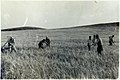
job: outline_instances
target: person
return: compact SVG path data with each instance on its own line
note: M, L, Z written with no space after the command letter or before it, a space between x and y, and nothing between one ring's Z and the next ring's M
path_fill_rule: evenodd
M50 40L46 35L46 46L50 47Z
M16 52L15 41L13 37L10 37L7 42L8 44L8 48L11 53L14 49L14 52Z
M40 41L38 45L38 47L44 49L45 48L44 44L46 40L44 39Z
M109 44L111 47L114 43L114 39L113 41L114 35L111 36L109 36Z
M88 43L87 42L88 50L89 52L91 50L92 42L91 36L89 36Z
M97 35L93 35L93 40L92 38L93 46L95 44L96 36Z
M95 44L97 44L97 53L101 55L101 53L103 50L103 46L102 41L98 34L96 34L96 40Z

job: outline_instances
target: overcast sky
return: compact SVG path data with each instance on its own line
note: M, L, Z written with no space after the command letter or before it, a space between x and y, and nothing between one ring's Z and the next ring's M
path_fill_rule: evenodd
M18 27L28 25L34 26L38 26L44 28L49 28L47 29L53 28L70 27L72 27L78 25L84 25L96 23L107 22L113 22L118 21L118 7L119 9L118 1L2 1L1 4L1 28L10 28L20 26Z

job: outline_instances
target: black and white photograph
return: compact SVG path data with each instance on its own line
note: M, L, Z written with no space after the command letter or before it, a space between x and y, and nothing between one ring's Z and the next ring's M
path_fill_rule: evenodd
M1 0L1 57L0 78L3 79L119 79L119 0Z

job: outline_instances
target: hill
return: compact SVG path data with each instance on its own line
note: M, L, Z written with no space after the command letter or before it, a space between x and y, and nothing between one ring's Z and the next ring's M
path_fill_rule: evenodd
M55 28L58 29L71 29L75 28L88 27L94 27L92 28L96 27L100 27L103 28L104 27L108 27L119 26L119 22L114 22L110 23L105 23L93 24L80 26L71 27L65 28Z
M89 25L77 26L73 27L61 28L57 28L51 30L65 29L71 29L75 28L88 27L102 27L100 28L106 27L119 26L119 22L114 22L112 23L105 23L93 24ZM1 29L1 31L12 31L25 30L37 30L35 29L47 30L44 28L34 27L26 26L24 27L19 27L15 28Z
M36 27L24 26L26 27L22 27L12 28L5 29L1 29L1 31L12 31L25 30L34 30L38 29L45 30L44 28L40 28Z

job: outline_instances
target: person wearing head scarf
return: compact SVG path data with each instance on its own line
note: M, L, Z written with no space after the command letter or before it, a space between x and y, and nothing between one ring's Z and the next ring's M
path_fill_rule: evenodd
M16 52L15 43L15 41L13 37L10 37L7 42L8 44L8 48L11 53L13 50Z
M96 34L96 40L95 44L97 45L97 50L98 54L102 54L101 53L103 50L103 46L102 39L98 36L100 35Z

